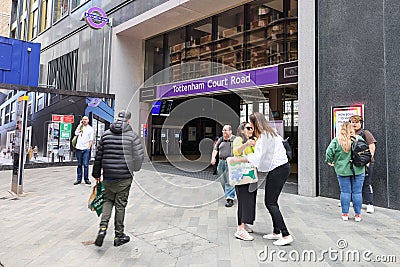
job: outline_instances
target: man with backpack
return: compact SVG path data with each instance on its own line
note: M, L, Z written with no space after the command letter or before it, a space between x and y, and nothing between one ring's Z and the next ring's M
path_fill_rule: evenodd
M363 185L363 198L364 202L367 206L366 213L374 213L373 198L373 194L372 181L374 165L374 156L376 147L375 145L377 141L371 133L370 131L363 129L362 125L363 121L362 117L358 115L354 115L350 117L349 122L351 122L354 128L356 134L361 136L369 145L369 149L372 155L371 161L366 167L366 173Z

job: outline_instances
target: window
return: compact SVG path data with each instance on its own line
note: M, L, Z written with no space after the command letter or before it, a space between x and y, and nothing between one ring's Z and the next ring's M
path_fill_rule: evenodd
M185 53L185 28L179 29L172 32L167 35L168 41L167 39L168 48L168 52L167 50L168 55L166 65L169 66L173 66L170 68L169 79L170 82L182 80L184 71L183 72L182 67L180 64Z
M16 120L15 113L16 115L16 101L13 101L11 104L10 119L10 121Z
M59 20L65 16L68 15L68 0L53 0L53 23L57 22Z
M4 124L6 124L10 122L10 105L7 105L5 108L5 120Z
M51 26L51 16L52 4L52 0L42 0L42 4L41 19L40 28L40 32L42 32Z
M32 36L33 38L37 36L38 32L38 9L37 9L33 11L33 21Z
M164 69L164 55L163 40L163 36L159 36L146 41L145 48L145 80L150 83L149 86L157 84L163 83L163 78L157 76L153 78L153 75Z
M0 125L4 125L5 115L5 110L3 107L1 110L0 116L1 115L0 121Z
M36 111L39 111L43 109L44 107L44 93L37 93L36 98L37 102L36 100Z
M77 7L78 7L82 4L88 0L72 0L71 3L71 10L76 8Z
M47 85L50 85L57 89L70 90L76 90L77 60L78 62L78 49L71 52L53 60L48 63L48 78Z
M298 26L297 19L298 0L253 0L246 4L197 22L146 41L145 55L146 59L145 76L146 80L165 68L169 67L170 71L163 76L158 78L153 84L165 83L231 72L237 70L252 69L285 62L297 60L297 30Z

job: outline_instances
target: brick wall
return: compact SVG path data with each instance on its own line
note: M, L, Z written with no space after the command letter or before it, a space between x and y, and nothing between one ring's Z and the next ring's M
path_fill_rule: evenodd
M0 35L3 36L8 37L9 35L9 31L10 27L9 22L10 24L11 3L11 0L0 0Z

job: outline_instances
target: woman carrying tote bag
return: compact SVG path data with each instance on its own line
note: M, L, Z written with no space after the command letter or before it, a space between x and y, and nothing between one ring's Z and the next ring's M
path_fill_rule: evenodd
M256 204L257 188L258 183L257 182L253 183L236 185L236 193L238 201L238 207L237 212L238 226L237 230L234 235L234 236L242 240L249 241L254 240L254 237L250 235L253 231L247 224L253 224L255 219ZM234 139L232 148L233 150L233 155L237 157L238 156L247 155L254 152L255 141L251 139L253 135L253 130L249 122L242 122L239 126L237 130L236 138Z

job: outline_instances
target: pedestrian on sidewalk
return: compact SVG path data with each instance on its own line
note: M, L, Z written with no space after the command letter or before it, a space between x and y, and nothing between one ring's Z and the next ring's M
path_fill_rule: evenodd
M37 160L38 154L38 147L35 145L33 149L33 156L35 160Z
M215 165L214 163L213 168L213 175L218 175L217 167L218 167L219 159L219 155L218 151L215 157L216 159ZM216 138L215 136L213 147L215 147L215 146L218 142L218 141L220 138L218 135Z
M283 246L292 243L293 239L288 230L278 204L278 200L283 187L290 173L290 165L286 154L286 150L283 144L283 138L277 133L276 129L272 128L266 119L264 115L258 112L255 112L250 115L250 125L253 129L253 134L257 139L254 149L254 153L247 154L247 159L252 165L256 166L258 171L266 173L265 195L264 202L271 216L273 224L273 232L269 234L264 235L263 238L271 240L277 240L272 243L278 246Z
M60 146L59 150L57 152L58 160L59 162L63 162L64 160L64 156L65 158L64 153L65 153L64 146Z
M246 241L250 241L254 240L254 237L250 235L253 231L247 224L253 225L255 220L256 206L257 189L258 183L256 183L237 185L235 186L237 197L238 204L237 213L237 218L238 226L237 230L233 236ZM238 126L236 137L233 142L233 153L236 157L244 155L248 155L255 152L254 151L255 140L251 139L253 136L253 129L249 122L243 122Z
M86 184L92 184L89 180L89 164L91 148L92 144L93 144L94 130L89 124L89 118L84 115L74 134L78 136L76 146L76 154L78 163L77 170L77 179L74 183L74 185L80 184L82 180L82 165L83 167L83 173L84 179Z
M16 123L15 137L13 142L14 146L13 151L13 175L18 175L19 163L20 145L21 139L22 121L20 120L19 119Z
M234 203L233 202L235 195L235 187L229 184L228 173L228 166L226 160L227 157L233 156L232 151L232 143L235 137L232 133L232 129L231 125L224 125L222 131L223 136L219 140L216 144L212 153L211 164L214 165L216 164L216 155L219 154L219 160L217 168L219 179L224 190L226 201L225 207L232 207Z
M110 125L110 129L105 132L102 136L97 147L97 151L93 168L92 175L96 180L100 181L101 173L103 169L104 195L104 201L99 231L94 245L102 246L107 230L113 207L115 207L114 227L115 233L114 242L114 246L120 246L130 241L130 237L124 233L124 224L125 210L128 200L131 185L135 171L140 171L144 157L144 151L138 134L132 130L130 123L131 113L128 111L120 111L115 122Z
M340 198L342 213L342 221L348 221L348 216L350 204L352 200L355 216L354 218L356 222L361 221L362 193L362 189L365 175L365 166L360 167L353 165L355 177L353 176L353 172L350 167L351 153L351 137L357 138L358 140L362 140L362 137L356 136L353 125L349 122L346 122L342 124L340 131L339 136L333 139L326 150L326 162L335 169L340 189Z
M373 194L372 181L375 161L374 156L376 148L376 144L377 142L371 132L367 130L362 127L363 121L362 117L358 115L351 116L349 121L351 122L355 130L355 134L360 136L368 143L369 147L372 157L370 163L366 165L365 173L365 177L363 185L362 193L363 201L367 205L366 210L367 213L374 213Z

